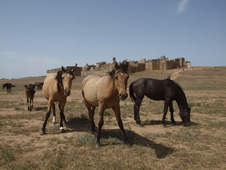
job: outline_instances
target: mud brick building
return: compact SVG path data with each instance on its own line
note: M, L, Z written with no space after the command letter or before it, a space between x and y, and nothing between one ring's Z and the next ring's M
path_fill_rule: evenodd
M69 69L75 68L74 75L75 76L81 76L82 67L78 67L76 63L75 66L68 66L64 68ZM48 75L49 74L54 74L58 72L58 71L62 69L60 68L57 68L49 70L46 71Z
M129 73L133 73L148 70L163 70L181 68L190 68L191 66L191 62L189 61L185 61L185 58L182 57L173 59L174 60L170 60L164 56L161 57L156 59L149 60L143 59L139 61L128 61L129 65ZM76 66L68 66L65 68L76 68L74 74L76 76L98 75L102 76L107 74L107 73L112 71L114 67L115 61L116 63L116 59L115 56L112 60L112 63L100 62L96 63L96 65L89 65L87 64L83 67L78 67L76 63ZM62 68L57 68L55 69L47 70L47 74L50 74L55 73L61 69Z

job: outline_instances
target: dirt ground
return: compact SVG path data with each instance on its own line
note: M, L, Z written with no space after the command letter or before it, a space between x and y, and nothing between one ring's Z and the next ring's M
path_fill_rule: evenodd
M59 124L59 112L57 109L57 125L52 125L52 115L47 125L46 134L41 136L40 133L47 109L47 101L44 99L40 90L36 91L33 111L28 111L23 84L36 80L38 79L26 79L10 80L18 86L9 94L1 89L0 96L0 169L111 169L157 169L161 168L168 169L226 169L226 110L226 68L220 70L215 68L205 69L189 70L185 72L178 70L157 74L171 75L171 78L178 82L184 89L191 111L191 117L192 125L187 127L183 126L178 113L178 109L176 103L174 102L175 113L174 114L177 125L172 125L170 121L170 114L167 115L167 128L163 127L161 121L162 117L163 101L151 101L145 97L140 110L141 120L144 126L138 126L133 119L133 103L129 98L125 101L121 103L121 110L124 127L129 140L129 144L124 144L112 110L106 110L101 141L102 146L98 149L95 146L95 136L90 133L90 124L84 104L79 86L81 82L82 78L77 78L74 82L73 89L65 108L65 115L68 122L66 126L66 133L60 133ZM142 73L130 75L131 81L141 77ZM152 74L145 72L143 77L153 77ZM98 124L98 113L95 113L95 120L97 126ZM38 80L42 81L45 77L39 77ZM7 81L2 79L0 83ZM215 74L210 76L210 72Z

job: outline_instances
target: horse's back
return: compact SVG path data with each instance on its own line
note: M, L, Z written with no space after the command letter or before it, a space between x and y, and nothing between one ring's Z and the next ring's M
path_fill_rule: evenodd
M142 78L137 80L133 83L134 93L135 91L136 95L144 96L144 95L150 98L150 99L157 100L163 100L170 95L170 96L174 96L175 94L175 83L171 80L167 79L163 80L154 79L150 78Z

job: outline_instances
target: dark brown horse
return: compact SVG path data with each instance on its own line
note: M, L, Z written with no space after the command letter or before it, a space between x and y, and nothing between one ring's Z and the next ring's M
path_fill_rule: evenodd
M26 92L25 92L27 100L28 108L29 111L32 111L33 106L33 102L35 91L35 85L33 84L28 84L30 85L25 85Z
M180 112L180 116L185 126L186 125L190 124L190 109L187 103L187 102L185 94L182 89L178 84L171 80L170 79L160 80L148 78L141 78L131 83L129 88L130 96L133 101L135 101L134 108L134 119L136 123L141 124L139 113L140 106L144 96L154 100L164 100L164 108L163 112L164 112L162 119L163 126L166 126L165 118L169 107L171 114L171 120L173 124L176 124L173 114L174 111L172 102L175 100L177 102Z
M6 88L8 93L12 92L11 91L11 88L16 86L14 85L13 85L10 83L6 83L4 84L3 85L3 89Z

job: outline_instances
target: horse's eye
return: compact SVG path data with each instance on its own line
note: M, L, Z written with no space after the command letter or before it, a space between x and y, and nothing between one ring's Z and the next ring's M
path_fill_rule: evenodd
M115 77L116 80L118 80L118 77Z

